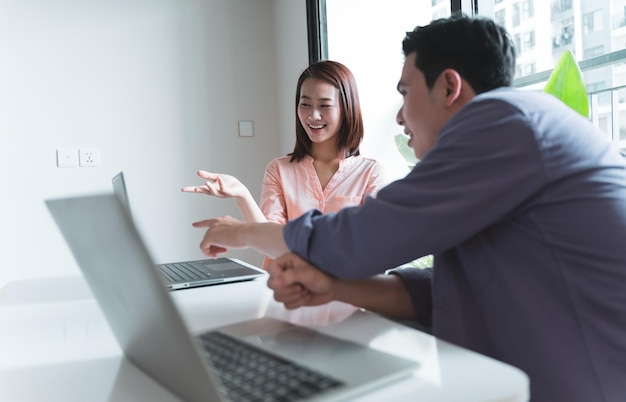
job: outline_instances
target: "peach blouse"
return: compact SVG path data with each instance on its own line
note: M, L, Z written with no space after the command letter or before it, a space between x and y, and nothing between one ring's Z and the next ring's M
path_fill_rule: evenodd
M263 181L262 187L260 208L269 222L284 223L300 216L311 209L317 209L324 213L335 212L344 207L360 205L367 195L375 196L378 191L388 183L384 177L380 163L375 160L361 156L352 156L341 161L338 169L323 190L313 164L313 158L307 155L301 162L289 162L291 156L286 156L274 159L268 164Z

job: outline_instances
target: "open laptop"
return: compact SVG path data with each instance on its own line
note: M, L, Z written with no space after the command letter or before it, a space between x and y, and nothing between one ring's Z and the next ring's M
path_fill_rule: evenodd
M419 363L379 351L366 346L326 335L312 329L269 318L250 320L218 328L194 337L190 335L179 312L156 271L148 251L138 232L114 194L46 200L47 206L73 254L123 351L129 360L162 385L185 401L304 400L339 400L410 374L418 368ZM208 309L221 307L207 305ZM233 358L230 353L240 353ZM280 366L278 374L274 366Z
M208 259L155 264L166 282L168 289L173 290L241 281L250 280L266 275L265 271L255 267L237 259L229 258L219 258L215 259ZM120 172L112 178L112 183L114 192L126 210L132 221L132 214L124 177L123 172Z

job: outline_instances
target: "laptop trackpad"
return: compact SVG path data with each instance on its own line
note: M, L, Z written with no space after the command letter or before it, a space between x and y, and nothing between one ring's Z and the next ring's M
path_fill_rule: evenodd
M321 372L327 373L348 383L357 383L373 381L388 373L391 368L415 365L415 362L410 363L404 360L353 342L326 335L311 329L296 327L288 327L277 332L245 337L245 340L262 348L270 350L279 355ZM363 369L356 370L356 366Z
M264 348L270 349L280 354L295 358L299 356L306 356L298 358L306 361L319 360L323 360L341 354L349 353L355 350L360 350L362 346L325 335L316 331L303 328L294 327L285 329L275 333L266 334L248 337L246 340L256 344Z

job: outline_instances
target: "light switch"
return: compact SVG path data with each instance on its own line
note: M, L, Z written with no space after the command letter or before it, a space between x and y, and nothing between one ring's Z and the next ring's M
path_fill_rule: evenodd
M251 121L239 121L239 136L242 137L253 137L254 135L254 129L253 122Z
M57 149L57 167L78 167L79 163L78 150L74 149L63 148L61 149Z

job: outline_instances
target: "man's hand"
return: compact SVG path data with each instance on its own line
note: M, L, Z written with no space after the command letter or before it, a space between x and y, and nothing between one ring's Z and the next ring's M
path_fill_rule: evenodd
M383 274L360 279L348 280L336 278L325 273L293 253L286 253L277 258L268 265L267 270L269 272L268 287L274 291L274 299L284 304L286 308L293 309L304 306L315 306L325 304L332 301L339 301L370 310L383 315L406 319L415 319L411 297L403 281L399 275L387 275Z
M197 228L208 228L201 242L200 247L204 254L212 258L215 258L228 251L229 248L244 248L249 246L243 240L241 233L242 229L245 225L245 223L229 216L224 217L209 219L193 223L192 225Z
M270 275L268 282L268 287L274 291L274 299L285 304L285 308L292 309L304 306L315 306L325 304L334 300L334 288L337 280L326 274L293 253L287 253L270 262L267 269Z

